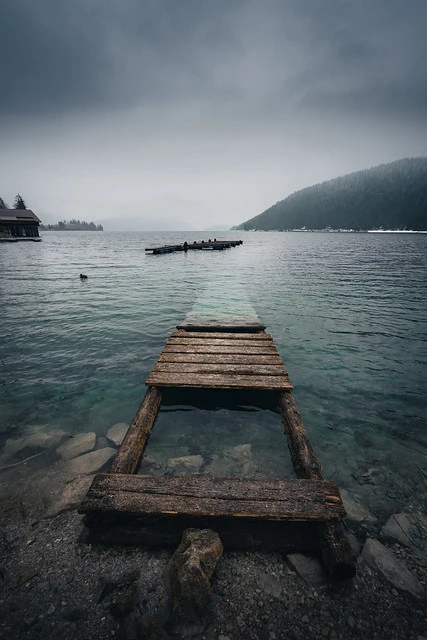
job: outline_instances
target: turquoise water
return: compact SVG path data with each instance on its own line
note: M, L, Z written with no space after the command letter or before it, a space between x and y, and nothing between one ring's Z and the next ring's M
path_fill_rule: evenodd
M256 314L273 336L290 375L296 399L326 476L357 495L376 512L426 501L427 331L426 317L427 269L427 236L382 234L262 233L226 232L221 237L244 239L244 245L224 251L198 251L157 256L144 254L145 246L207 239L207 233L137 233L45 232L41 243L5 243L0 246L1 345L0 350L0 450L6 439L34 429L62 429L72 434L92 430L102 437L115 422L130 422L145 392L144 381L156 361L170 332L190 313ZM257 474L289 475L291 471L280 419L269 397L168 393L147 450L148 458L201 453L210 463L224 449L250 443ZM80 280L79 273L88 274L88 280Z

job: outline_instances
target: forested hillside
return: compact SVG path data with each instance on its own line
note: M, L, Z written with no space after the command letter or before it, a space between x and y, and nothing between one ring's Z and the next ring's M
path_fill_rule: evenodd
M245 230L289 230L302 228L311 229L344 229L365 230L377 228L398 229L427 230L427 157L404 159L346 175L297 191L260 214L236 227Z

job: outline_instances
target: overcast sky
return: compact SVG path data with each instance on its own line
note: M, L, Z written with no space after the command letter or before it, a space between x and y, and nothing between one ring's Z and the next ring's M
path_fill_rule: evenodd
M0 0L0 80L0 195L11 205L18 191L45 223L73 217L104 223L106 228L162 229L203 228L243 222L300 188L356 170L410 156L427 155L427 0L155 0Z

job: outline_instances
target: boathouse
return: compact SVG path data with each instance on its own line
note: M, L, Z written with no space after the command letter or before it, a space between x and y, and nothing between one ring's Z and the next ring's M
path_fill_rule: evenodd
M26 209L0 209L0 237L27 238L39 238L39 227L40 221L33 211Z

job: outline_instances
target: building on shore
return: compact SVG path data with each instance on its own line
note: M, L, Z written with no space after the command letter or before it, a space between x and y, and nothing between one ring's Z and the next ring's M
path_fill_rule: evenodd
M31 210L25 209L0 209L0 237L5 238L28 239L35 238L39 238L39 228L40 220Z

